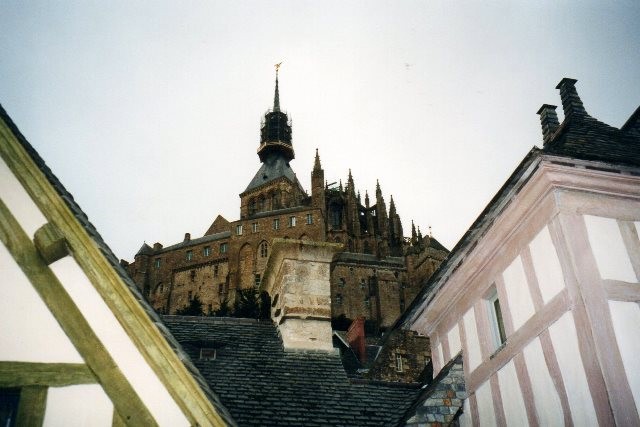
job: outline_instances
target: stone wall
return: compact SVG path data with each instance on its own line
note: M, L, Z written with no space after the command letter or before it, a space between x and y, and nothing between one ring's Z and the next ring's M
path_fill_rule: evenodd
M431 360L431 352L428 338L420 335L414 331L397 329L386 336L381 350L377 358L370 368L367 377L377 380L409 383L418 382Z
M410 426L440 426L457 425L457 419L463 406L464 401L467 397L465 386L462 359L462 355L460 354L450 362L424 391L418 400L419 403L410 410L405 425Z

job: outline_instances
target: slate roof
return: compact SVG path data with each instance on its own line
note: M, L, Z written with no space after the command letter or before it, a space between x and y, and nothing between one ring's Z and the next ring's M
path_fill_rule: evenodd
M267 157L243 193L245 193L282 177L286 178L296 185L300 186L296 176L289 164L286 158L276 153Z
M352 262L360 264L381 265L386 265L390 267L395 267L404 268L405 266L404 258L400 257L390 257L378 258L377 256L370 254L347 252L339 252L334 258L334 262L342 262L347 263Z
M218 233L206 235L202 237L192 239L185 241L172 245L165 247L157 251L153 251L152 253L157 254L166 252L181 248L184 248L218 240L225 239L229 238L231 235L230 231L224 231Z
M269 322L259 322L251 319L211 318L180 316L163 316L164 321L195 362L201 372L240 426L385 426L397 424L421 389L414 386L363 382L351 383L345 372L338 352L284 351L276 326ZM200 348L206 346L217 348L215 360L198 360Z
M235 425L234 421L227 410L220 402L219 398L212 391L202 376L191 362L187 354L165 326L159 316L150 305L121 265L116 257L72 196L65 188L37 152L21 133L2 106L0 104L0 117L7 125L17 139L82 226L95 243L112 268L116 271L150 319L156 325L163 336L191 374L201 387L223 420L230 425Z
M576 115L565 121L555 133L549 143L544 146L543 151L550 154L554 154L578 159L602 161L636 166L640 166L640 138L630 132L615 128L597 120L586 113L585 115Z

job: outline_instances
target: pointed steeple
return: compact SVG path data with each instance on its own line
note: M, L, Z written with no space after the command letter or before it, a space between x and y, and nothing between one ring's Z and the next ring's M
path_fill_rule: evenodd
M276 65L276 72L275 89L274 100L273 111L276 112L280 112L279 90L278 79L279 67L281 63Z
M262 123L260 135L260 144L258 152L261 162L265 162L269 158L273 159L280 158L287 162L295 158L292 142L292 135L291 122L286 114L280 110L278 70L281 63L276 65L276 80L273 109L267 112Z
M396 214L396 209L393 197L391 194L390 198L389 217L393 218Z
M365 204L366 208L369 208L370 204L368 193L365 189Z
M412 245L415 245L417 242L417 234L415 225L413 219L412 221L412 235L411 242L412 240Z
M418 241L421 242L422 242L423 238L422 234L420 230L420 228L418 225L418 235L417 233Z
M322 169L319 154L317 147L316 150L314 164L313 170L316 171L318 171Z
M380 186L379 181L380 180L376 179L376 197L382 196L381 195L381 190Z

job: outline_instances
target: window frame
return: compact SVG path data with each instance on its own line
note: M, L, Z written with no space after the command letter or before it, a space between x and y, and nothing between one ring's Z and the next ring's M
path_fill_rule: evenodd
M493 344L494 350L498 350L505 345L508 339L504 323L504 316L498 293L495 285L493 285L485 298L490 330L491 330L491 340Z

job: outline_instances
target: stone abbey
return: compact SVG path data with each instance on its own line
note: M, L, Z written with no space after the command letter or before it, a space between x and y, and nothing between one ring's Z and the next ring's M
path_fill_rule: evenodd
M186 306L197 296L202 303L205 314L212 314L225 303L231 306L235 303L238 291L260 285L274 238L321 241L343 244L343 251L335 256L331 266L331 294L332 318L346 322L363 316L376 328L388 328L410 304L423 284L449 253L433 236L423 236L412 227L411 238L404 237L402 224L392 197L388 209L380 185L376 184L375 197L372 201L365 192L364 205L349 170L346 186L327 185L317 149L311 173L311 196L303 189L290 165L294 157L291 121L280 108L277 72L273 108L266 113L261 125L258 153L261 166L240 197L240 219L231 222L218 215L202 237L192 238L188 232L182 242L166 247L157 242L152 246L143 244L132 263L121 262L155 309L161 313L172 314Z

